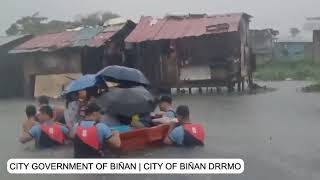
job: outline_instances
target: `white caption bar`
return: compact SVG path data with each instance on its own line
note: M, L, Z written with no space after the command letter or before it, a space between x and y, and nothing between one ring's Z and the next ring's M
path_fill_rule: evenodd
M241 174L244 170L244 163L242 159L10 159L7 163L7 171L12 174Z

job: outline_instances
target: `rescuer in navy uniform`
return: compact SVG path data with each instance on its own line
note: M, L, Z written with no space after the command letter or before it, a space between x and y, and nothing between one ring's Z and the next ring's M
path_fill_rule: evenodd
M28 131L30 132L23 132L22 136L20 137L20 141L21 143L25 143L32 140L33 139L35 139L36 143L36 147L41 148L49 148L55 146L64 145L65 141L69 134L69 129L64 126L60 124L53 121L53 109L48 105L44 105L39 108L39 114L37 115L38 121L39 119L40 124L34 126Z
M202 125L198 124L192 124L190 121L189 113L190 114L188 106L187 106L182 105L177 108L176 112L177 118L179 122L178 124L172 124L170 128L168 136L165 138L164 143L169 145L173 144L181 146L193 146L200 145L200 146L204 145L204 129Z
M79 122L75 127L74 131L72 135L74 138L74 158L99 158L104 156L103 152L106 146L109 145L115 148L119 148L121 144L120 138L119 136L119 132L115 131L111 131L109 127L103 123L98 122L101 118L100 107L94 103L87 104L85 111L85 115L84 119Z

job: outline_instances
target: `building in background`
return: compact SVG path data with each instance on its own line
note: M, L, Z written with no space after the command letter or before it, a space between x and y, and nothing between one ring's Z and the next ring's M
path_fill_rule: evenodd
M274 52L273 52L276 39L276 37L279 33L278 31L271 29L263 29L261 30L251 30L249 31L250 45L252 48L253 53L256 55L256 60L257 64L264 64L273 60L273 58Z
M58 96L68 82L82 74L88 74L95 73L107 64L117 63L118 64L122 64L125 56L123 55L125 47L124 39L133 29L136 25L131 21L127 20L124 22L119 22L101 27L79 28L58 33L41 35L35 37L11 50L9 54L23 55L23 59L21 61L23 68L24 95L28 97L32 96L47 95L53 97ZM121 57L116 60L115 57Z
M0 82L1 86L0 91L0 96L1 98L8 97L12 97L21 96L23 93L23 68L21 62L21 58L17 56L9 54L8 53L9 50L17 46L30 39L33 36L27 35L19 35L15 36L0 36Z
M300 35L299 35L292 37L293 36L285 37L280 37L277 41L275 45L274 56L276 61L304 61L302 60L311 61L312 59L312 54L313 48L312 37Z
M137 68L141 69L156 88L161 88L168 90L171 88L213 87L223 86L228 87L229 90L233 90L235 84L237 83L240 90L240 83L244 84L244 79L251 76L252 70L250 67L250 51L248 33L249 35L249 24L251 16L245 13L230 13L232 14L212 15L200 14L178 15L169 15L163 18L159 18L147 16L142 16L137 26L125 40L137 53Z
M313 33L313 62L318 63L320 63L320 29L318 30L314 30Z

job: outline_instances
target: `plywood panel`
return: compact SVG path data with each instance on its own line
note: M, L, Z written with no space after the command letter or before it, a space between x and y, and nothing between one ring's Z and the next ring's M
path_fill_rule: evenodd
M41 75L37 75L35 79L35 85L34 96L37 97L45 95L53 98L56 98L60 96L65 86L66 87L73 79L77 79L81 77L81 74L79 73L74 73L72 74L61 74Z

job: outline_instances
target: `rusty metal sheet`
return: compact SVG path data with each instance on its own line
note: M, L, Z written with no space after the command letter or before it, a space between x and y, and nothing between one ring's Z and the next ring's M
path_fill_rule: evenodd
M11 53L29 52L33 52L38 51L43 49L43 51L48 51L63 48L72 46L72 41L75 37L77 32L73 31L66 31L60 33L48 34L37 36L26 42L17 47L10 52Z
M116 25L114 26L109 26L105 28L101 27L89 28L84 28L80 30L76 31L66 31L59 33L40 35L33 38L10 51L10 53L26 53L39 51L46 52L54 51L60 49L70 47L86 47L84 46L93 47L100 47L104 45L108 41L119 31L126 26L122 25Z
M235 14L212 15L192 16L170 17L162 18L160 19L148 16L141 17L140 21L136 27L126 39L126 42L139 43L139 42L156 40L169 39L175 39L187 37L198 36L209 34L232 32L238 31L240 22L243 17L250 17L249 15L242 13L233 13Z
M91 40L91 41L88 46L91 47L100 47L104 45L105 43L106 42L110 40L116 32L102 32L98 34Z

